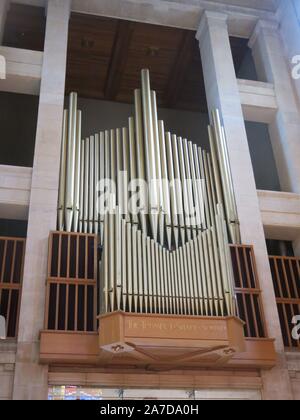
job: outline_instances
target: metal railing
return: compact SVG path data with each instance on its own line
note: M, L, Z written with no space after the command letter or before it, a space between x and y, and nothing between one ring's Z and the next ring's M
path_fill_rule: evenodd
M294 317L300 315L300 258L293 257L271 256L269 257L272 274L275 293L284 343L286 347L292 349L296 348L300 349L300 340L296 340L293 338L292 331L295 326L292 321Z
M252 246L246 246L240 245L238 246L231 246L231 252L235 283L235 289L237 304L238 315L245 323L245 336L249 338L266 338L266 329L261 298L261 292L254 254L254 250Z
M26 240L21 238L0 237L0 315L4 317L6 321L6 338L16 338L17 334L19 317L22 286L24 261L25 247Z
M97 278L98 266L97 235L54 232L50 237L49 268L48 272L46 306L45 329L52 331L90 332L97 331L97 318L98 312L97 299L98 291ZM245 336L253 338L266 338L266 332L257 273L256 268L253 248L249 246L230 246L235 282L235 290L237 298L238 315L245 323Z
M97 330L97 247L97 235L90 235L59 232L55 232L50 235L49 250L48 273L46 293L46 305L45 328L47 330L59 331L90 332Z

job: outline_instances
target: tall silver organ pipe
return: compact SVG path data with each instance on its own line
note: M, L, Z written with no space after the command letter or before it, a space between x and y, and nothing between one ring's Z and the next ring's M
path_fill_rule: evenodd
M66 110L64 111L63 120L62 141L61 150L61 154L60 177L59 187L58 208L58 228L60 231L64 230L65 224L64 226L65 216L65 203L66 181L67 177L66 170L67 143L68 127L68 111Z
M228 245L225 224L221 210L217 209L216 224L178 248L170 251L149 237L146 237L136 225L126 222L117 209L116 214L108 216L105 231L109 231L104 246L104 255L100 264L101 286L106 305L101 308L105 313L119 310L138 313L151 313L206 316L222 316L235 314L230 255L227 251ZM107 270L107 254L111 260L110 270Z
M71 231L74 213L75 196L76 176L76 156L77 142L78 136L76 132L78 128L77 119L77 96L75 93L71 93L70 97L69 114L68 124L67 145L66 168L66 178L65 201L65 225L67 231Z
M58 207L58 229L73 232L98 234L101 251L100 262L100 279L101 311L105 313L120 310L132 312L192 315L210 315L221 316L235 313L232 264L230 258L229 243L240 244L240 230L225 134L218 110L212 110L211 124L208 128L210 151L203 150L198 145L165 130L164 122L158 119L156 93L151 90L149 70L143 70L141 88L134 91L135 116L129 118L127 127L102 131L87 138L81 138L82 114L77 108L77 96L74 92L70 96L69 110L64 110ZM108 204L109 211L103 211Z

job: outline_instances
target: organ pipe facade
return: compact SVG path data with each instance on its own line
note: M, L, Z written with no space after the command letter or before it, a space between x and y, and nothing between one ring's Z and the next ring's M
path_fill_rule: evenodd
M100 312L105 313L117 311L144 313L208 316L235 315L232 266L229 250L229 243L240 244L240 231L225 135L218 110L213 110L209 128L210 152L187 140L165 130L163 121L158 120L156 93L151 90L149 70L142 70L142 89L134 91L135 115L128 120L128 127L106 130L82 140L81 131L81 113L77 108L77 94L71 93L69 108L64 114L58 210L58 227L60 231L98 234L101 253L99 266L100 290Z

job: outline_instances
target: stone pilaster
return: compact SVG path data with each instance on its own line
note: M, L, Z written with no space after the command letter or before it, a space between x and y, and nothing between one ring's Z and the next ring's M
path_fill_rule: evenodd
M2 45L4 32L7 14L7 13L9 6L10 0L1 0L0 5L0 45Z
M43 328L45 304L45 284L47 272L48 246L49 232L56 229L56 220L62 123L64 101L66 65L68 34L71 0L48 0L46 35L38 117L32 184L29 213L28 238L26 248L18 343L14 383L13 399L47 399L48 375L47 367L39 365L39 332Z
M287 61L280 33L278 24L268 21L259 21L249 43L249 45L252 49L254 59L259 77L274 85L279 109L274 120L269 127L270 134L279 176L282 190L288 192L300 193L300 150L299 143L300 121L300 115L297 97L293 82L291 69Z
M241 225L242 240L244 244L253 244L254 248L262 293L263 304L269 336L276 339L276 348L278 355L278 365L272 372L262 372L264 399L292 399L291 385L285 360L284 349L277 310L263 227L252 165L247 138L237 80L235 73L227 25L227 15L213 12L204 12L197 35L200 45L208 105L208 109L218 108L221 112L228 143L228 148L239 217Z
M292 72L297 62L299 64L300 50L300 4L298 0L286 0L279 3L279 8L277 13L279 18L280 24L280 32L284 45L287 58ZM300 78L297 76L294 80L293 78L295 88L298 96L298 102L300 107ZM297 71L297 75L299 75L299 71Z

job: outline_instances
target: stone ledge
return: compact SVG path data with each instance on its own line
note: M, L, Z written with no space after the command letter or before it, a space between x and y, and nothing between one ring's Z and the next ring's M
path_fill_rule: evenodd
M266 234L269 238L283 240L296 240L300 235L300 195L293 193L270 191L264 191L258 190L258 195L261 213Z
M4 165L0 165L0 217L4 219L11 218L18 220L26 220L28 216L32 177L32 168L27 168Z
M7 75L6 79L0 81L0 91L37 95L39 94L41 81L43 57L43 53L34 51L5 47L0 47L0 55L4 56L6 60L6 69Z

